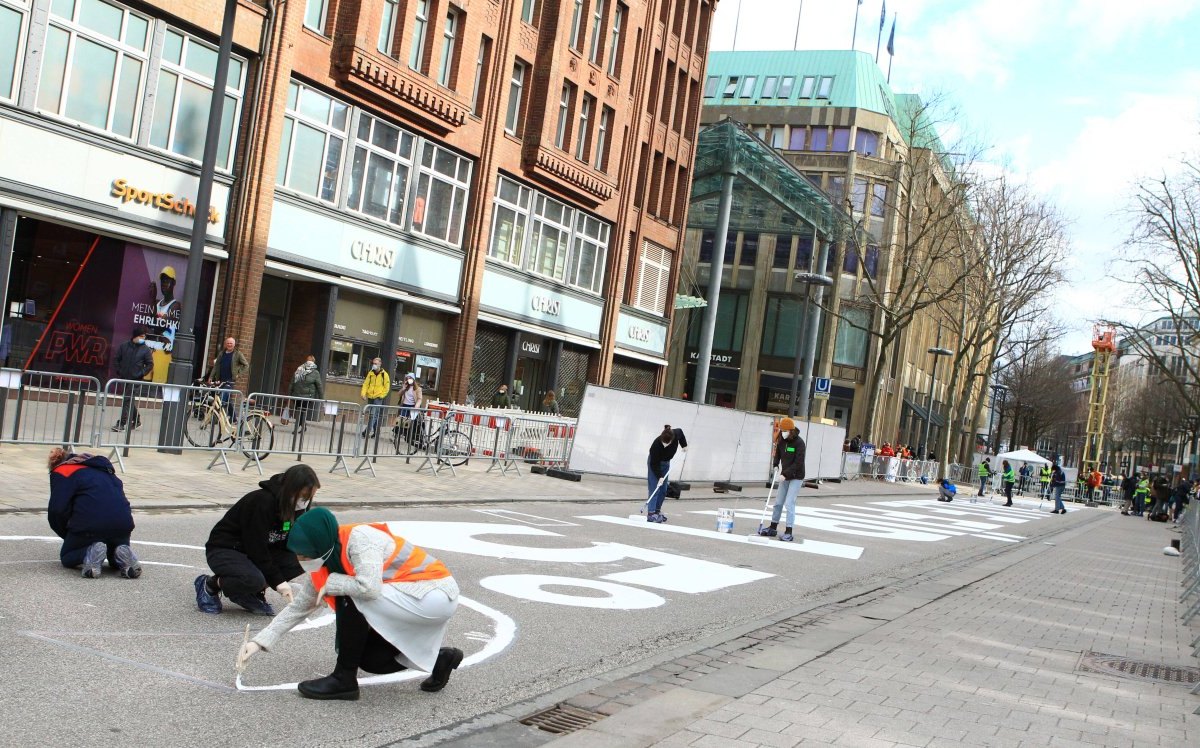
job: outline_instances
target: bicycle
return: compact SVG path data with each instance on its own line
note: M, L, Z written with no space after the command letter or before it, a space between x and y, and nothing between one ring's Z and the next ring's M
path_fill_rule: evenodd
M273 426L270 422L265 411L256 408L248 410L243 418L235 425L230 418L222 401L221 387L203 386L201 390L194 395L188 406L184 432L185 437L192 446L207 448L226 445L241 452L248 459L265 460L273 446Z
M470 458L473 448L469 435L456 429L449 428L443 419L427 427L426 416L418 414L414 419L407 419L406 424L399 423L393 427L393 436L392 441L397 455L413 455L419 452L439 454L438 460L440 464L457 467L466 463Z

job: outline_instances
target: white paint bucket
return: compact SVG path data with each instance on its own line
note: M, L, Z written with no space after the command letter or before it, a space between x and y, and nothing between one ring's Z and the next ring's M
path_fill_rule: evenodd
M716 528L717 532L726 533L732 533L734 525L734 510L729 508L718 508Z

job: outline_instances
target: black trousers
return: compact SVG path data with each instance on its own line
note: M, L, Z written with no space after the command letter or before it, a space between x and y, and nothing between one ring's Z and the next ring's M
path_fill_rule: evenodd
M1005 481L1004 486L1005 494L1007 503L1012 503L1012 499L1014 483Z
M218 577L221 591L231 598L240 595L255 595L265 590L268 585L264 574L245 553L237 550L224 548L206 549L206 560L214 575ZM286 580L290 580L304 573L294 554L286 550L272 551L272 557L276 567Z
M130 541L130 533L107 534L75 533L69 532L64 539L60 552L60 559L63 566L67 568L76 568L82 565L88 547L97 542L103 542L107 547L107 559L110 567L116 570L115 548L120 545L128 545Z
M394 659L400 651L372 628L349 596L335 597L337 669L359 669L376 674L387 674L407 669Z

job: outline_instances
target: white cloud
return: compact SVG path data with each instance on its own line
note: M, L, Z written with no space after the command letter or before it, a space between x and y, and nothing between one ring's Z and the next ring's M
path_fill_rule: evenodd
M1195 0L1138 0L1138 2L1114 1L1099 3L1094 0L1075 0L1073 6L1067 11L1065 20L1068 26L1081 32L1078 37L1094 47L1109 48L1138 35L1151 28L1163 28L1189 16L1198 8Z

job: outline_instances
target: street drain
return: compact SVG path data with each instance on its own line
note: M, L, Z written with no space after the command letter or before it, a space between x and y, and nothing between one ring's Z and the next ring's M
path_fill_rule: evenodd
M568 734L584 728L604 718L604 714L575 707L564 704L558 704L552 708L533 714L518 721L522 724L555 734Z
M1118 656L1086 651L1081 660L1079 670L1100 673L1144 681L1176 685L1192 685L1200 682L1200 668L1167 665L1134 660Z

